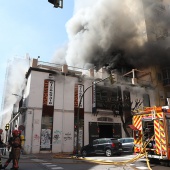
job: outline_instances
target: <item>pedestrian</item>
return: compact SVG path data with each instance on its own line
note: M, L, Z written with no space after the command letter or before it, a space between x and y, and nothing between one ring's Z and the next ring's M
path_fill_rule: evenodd
M9 153L9 158L6 162L3 168L4 170L7 167L11 160L13 160L13 167L10 169L17 170L18 170L19 166L18 167L18 162L20 157L21 145L21 141L20 139L18 130L13 130L12 133L13 136L10 138L8 144L9 144L8 147L8 151L11 147L12 148L10 154Z

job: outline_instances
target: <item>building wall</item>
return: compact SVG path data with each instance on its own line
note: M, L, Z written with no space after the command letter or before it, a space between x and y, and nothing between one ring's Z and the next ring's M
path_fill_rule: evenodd
M99 114L96 116L95 116L90 113L85 113L84 126L84 143L86 146L89 142L89 122L99 122L97 123L101 122L97 120L98 118L103 117L108 117L113 119L113 122L103 122L106 123L121 123L120 117L114 117L112 113L108 112L110 113L104 112L100 112L99 110ZM124 138L125 134L122 126L122 135Z
M52 152L56 153L59 152L73 152L74 133L74 114L72 112L64 111L64 114L63 112L59 112L55 111L54 116L53 133L53 139L52 148Z
M55 88L54 111L53 117L52 150L53 153L64 152L73 152L75 144L74 120L74 90L75 84L80 83L84 84L84 90L88 89L84 95L84 135L84 145L89 144L89 122L100 122L98 119L102 117L108 117L114 120L111 122L107 122L103 121L103 123L118 123L122 123L120 117L114 115L111 111L99 110L96 116L92 114L92 90L91 85L93 80L87 79L83 79L82 82L78 82L78 78L77 77L61 75L62 74L56 74L53 78L55 82ZM24 147L26 153L31 153L48 152L50 151L40 151L41 129L42 114L43 96L44 84L44 80L49 78L49 73L38 71L32 70L27 80L27 86L25 90L25 95L27 99L27 107L25 125L25 137L26 139ZM121 86L122 93L125 89L126 90L130 91L131 99L134 103L132 104L134 105L137 99L142 101L143 97L143 94L147 93L150 97L151 105L155 103L154 99L154 95L152 90L138 86L129 86L117 84L115 83L112 87ZM125 137L125 133L121 125L122 137ZM105 85L104 83L100 83L100 85Z

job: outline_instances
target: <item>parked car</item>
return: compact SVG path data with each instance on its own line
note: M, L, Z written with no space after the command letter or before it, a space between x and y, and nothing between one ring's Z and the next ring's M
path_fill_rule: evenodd
M122 152L133 152L134 150L134 138L121 138L117 140L122 143Z
M101 138L99 139L93 140L92 144L90 144L86 145L81 148L81 155L85 157L86 156L91 155L104 154L108 157L112 156L114 154L121 155L122 150L122 146L121 141L120 143L117 139L111 138Z

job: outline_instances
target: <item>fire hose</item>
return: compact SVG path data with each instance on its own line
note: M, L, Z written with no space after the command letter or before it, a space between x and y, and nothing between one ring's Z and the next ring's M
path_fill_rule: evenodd
M95 163L106 165L106 164L108 165L112 165L121 166L119 165L125 166L126 164L133 163L143 157L147 158L146 159L147 165L149 170L152 170L150 166L149 160L148 157L148 153L146 149L147 146L153 138L154 136L154 135L146 142L145 142L142 149L138 155L131 159L126 161L120 161L116 162L112 161L107 161L95 160L87 158L79 157L72 156L74 157L72 158L78 159L85 160Z

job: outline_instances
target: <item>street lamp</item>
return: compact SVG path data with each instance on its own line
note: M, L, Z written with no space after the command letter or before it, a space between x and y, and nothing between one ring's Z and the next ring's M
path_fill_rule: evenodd
M80 107L82 99L84 96L84 95L89 88L90 88L95 84L97 84L107 79L110 79L111 84L115 83L114 82L114 74L110 74L109 76L96 82L95 81L91 83L93 84L91 85L85 89L81 96L80 97L79 104L78 105L77 120L77 133L76 148L76 152L78 155L78 149L79 135L79 117Z

